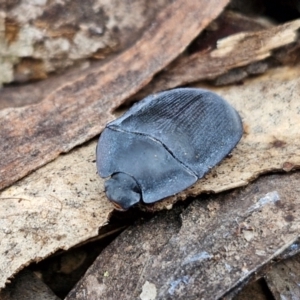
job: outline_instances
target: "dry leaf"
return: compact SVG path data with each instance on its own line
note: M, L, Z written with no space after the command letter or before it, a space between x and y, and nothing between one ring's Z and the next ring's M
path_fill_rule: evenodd
M105 198L102 181L96 173L95 160L95 141L87 145L77 149L68 154L64 155L33 173L15 185L3 191L0 195L1 204L0 217L0 238L1 242L0 251L0 286L3 287L7 278L33 261L38 261L48 256L59 249L66 249L97 235L100 227L106 224L113 207Z

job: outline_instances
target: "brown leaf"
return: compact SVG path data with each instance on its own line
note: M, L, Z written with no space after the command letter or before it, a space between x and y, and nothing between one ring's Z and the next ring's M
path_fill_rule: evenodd
M149 82L154 74L162 69L185 49L185 48L209 22L219 14L229 0L223 0L187 2L182 0L177 0L160 13L152 24L137 43L112 61L88 72L56 90L38 104L16 109L7 109L0 111L0 189L11 184L32 171L57 157L60 153L65 152L99 134L105 125L112 117L110 113L116 108L127 98L135 93L142 87Z

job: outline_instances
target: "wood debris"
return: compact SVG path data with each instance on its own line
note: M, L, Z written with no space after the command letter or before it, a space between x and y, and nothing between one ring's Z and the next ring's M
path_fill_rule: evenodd
M213 44L205 46L209 48L178 59L168 68L157 75L152 82L139 92L134 98L139 99L143 98L147 94L193 83L199 81L215 79L222 75L223 79L221 77L217 82L217 85L223 85L242 80L250 75L264 73L269 67L267 62L263 61L272 55L272 51L276 49L290 44L298 40L298 36L297 31L300 27L300 20L296 20L289 23L253 32L243 32L234 34L217 41L216 49ZM241 73L243 75L234 74L234 79L229 79L227 74L230 70ZM243 66L250 66L242 70L236 69ZM232 72L229 76L233 76ZM224 79L226 75L226 82Z
M125 299L137 299L145 294L145 288L150 289L157 296L153 299L220 299L233 289L246 282L281 253L298 240L300 220L300 201L298 185L300 178L300 172L292 174L264 176L245 188L237 189L231 192L193 201L186 209L179 207L167 212L162 212L149 221L142 221L124 232L103 251L88 271L85 276L70 293L66 299L117 299L121 297ZM212 212L211 206L216 207Z

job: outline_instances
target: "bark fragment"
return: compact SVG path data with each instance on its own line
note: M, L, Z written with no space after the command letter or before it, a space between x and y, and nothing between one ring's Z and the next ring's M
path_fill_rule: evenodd
M26 82L37 79L44 79L52 73L60 73L71 67L79 67L96 59L102 59L113 53L123 50L139 38L144 29L149 26L157 13L169 4L170 0L159 0L155 1L135 0L128 2L116 0L109 1L97 0L80 1L76 0L72 1L39 1L30 0L26 1L11 1L7 6L0 4L0 51L1 55L0 64L0 86L5 83L18 82Z
M300 299L300 291L299 284L300 280L299 275L300 263L299 261L300 257L298 254L297 256L290 258L275 265L270 272L269 271L265 278L267 283L273 295L275 300L288 299Z
M145 289L145 285L150 283L156 287L156 299L219 299L232 289L251 277L264 266L269 263L298 239L299 235L300 217L299 209L300 203L298 184L300 177L300 172L292 174L265 176L245 188L195 201L181 212L182 208L178 208L168 212L162 212L151 220L137 224L124 232L104 250L84 277L66 299L117 299L121 297L125 299L138 299Z
M279 47L285 46L297 41L298 36L297 31L300 26L300 20L296 20L285 24L253 32L243 32L231 35L217 41L216 49L213 39L206 45L206 49L178 59L168 68L160 73L144 88L133 98L136 99L141 99L147 94L180 86L203 80L211 80L215 79L219 76L226 76L226 80L220 78L216 85L225 85L231 83L240 81L250 75L262 73L269 69L268 62L263 61L272 55L272 51ZM259 62L262 61L260 65L252 65L252 67L241 69L236 69L238 68ZM240 74L230 74L226 75L230 70ZM289 54L286 59L291 58ZM229 78L231 76L235 77L233 79ZM202 42L206 43L205 38ZM287 59L284 63L288 64Z

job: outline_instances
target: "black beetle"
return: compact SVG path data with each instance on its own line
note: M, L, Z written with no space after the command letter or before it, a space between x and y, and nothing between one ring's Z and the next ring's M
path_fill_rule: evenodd
M221 161L235 146L241 138L243 131L242 122L236 110L217 94L206 90L193 88L178 88L149 96L137 103L121 117L107 124L100 137L97 147L97 169L101 177L112 177L105 182L106 195L115 205L119 209L125 210L142 200L145 203L152 203L179 192L190 186L207 173L210 169Z

